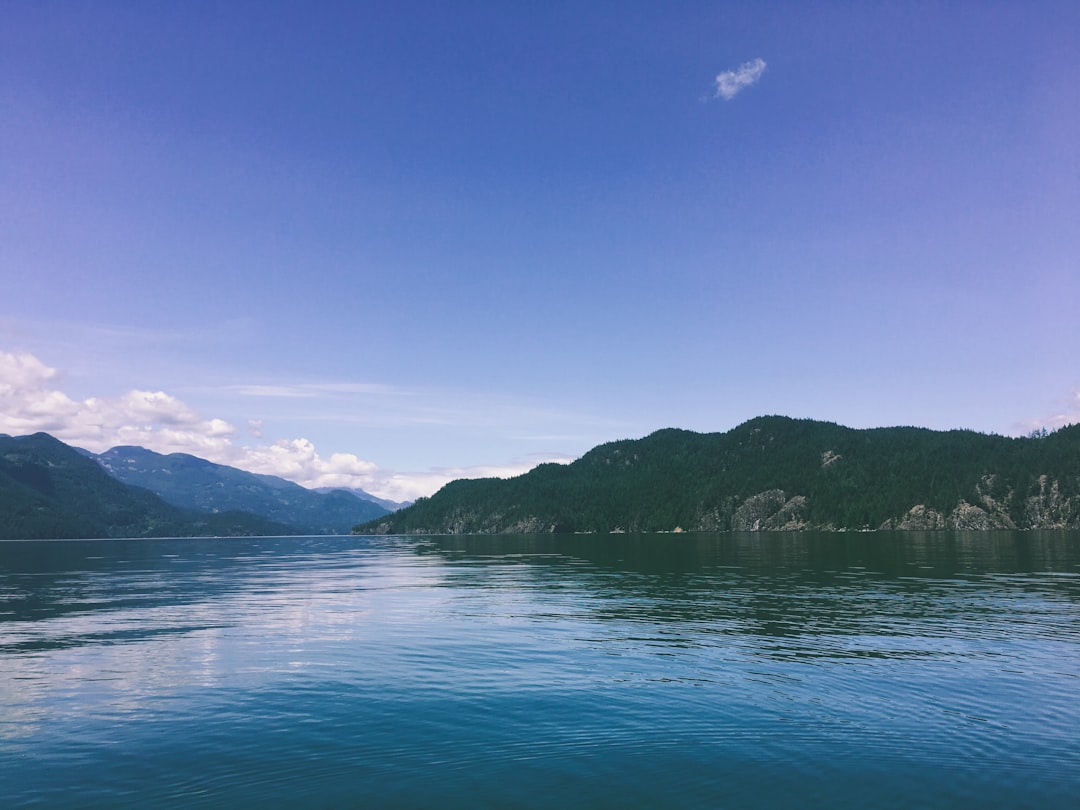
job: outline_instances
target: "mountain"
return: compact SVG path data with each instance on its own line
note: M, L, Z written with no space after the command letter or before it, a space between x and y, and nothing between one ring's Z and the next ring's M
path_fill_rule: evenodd
M211 515L201 514L171 505L149 491L126 485L110 476L92 458L44 433L20 437L0 436L0 538L5 539L256 535L296 533L295 529L248 514L232 512Z
M327 487L313 488L313 491L321 493L329 493L337 491L342 491L350 493L363 500L366 500L377 504L390 512L398 510L412 504L412 501L408 501L398 502L387 499L379 498L359 488Z
M702 434L670 428L642 438L601 444L570 465L544 464L517 478L457 480L405 510L355 527L357 533L478 533L777 530L1080 528L1080 424L1025 438L1011 438L963 430L941 431L904 427L858 430L830 423L773 416L753 419L725 433Z
M149 490L174 506L212 513L240 510L268 520L290 525L305 533L320 534L348 533L355 524L386 515L389 510L370 500L365 500L346 490L317 492L274 476L255 474L181 453L164 455L140 447L120 446L93 457L105 471L121 482Z

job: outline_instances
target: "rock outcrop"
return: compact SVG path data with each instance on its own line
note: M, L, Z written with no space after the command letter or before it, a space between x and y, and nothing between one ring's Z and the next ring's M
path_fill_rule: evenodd
M1080 496L1066 497L1062 495L1059 480L1050 481L1046 475L1038 477L1038 492L1029 496L1026 500L1022 522L1024 528L1041 528L1045 529L1074 528L1080 527Z
M899 519L888 521L879 528L886 529L909 530L916 531L939 530L945 528L945 518L941 513L922 504L918 504L913 507Z
M746 499L733 515L730 528L734 531L791 531L807 528L806 514L807 499L803 496L795 496L789 499L783 490L773 489L758 494Z

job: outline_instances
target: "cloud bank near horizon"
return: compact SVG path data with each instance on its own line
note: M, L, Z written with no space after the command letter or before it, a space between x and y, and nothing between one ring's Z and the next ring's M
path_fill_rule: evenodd
M759 57L738 66L734 69L722 72L715 77L716 90L715 97L721 98L725 101L731 101L743 90L759 81L767 66L765 61Z
M21 435L44 431L67 443L98 453L120 445L136 445L161 453L186 453L255 473L274 475L308 487L359 488L375 496L400 502L431 494L450 481L461 478L504 477L522 474L543 461L569 461L568 457L516 460L500 465L431 469L419 472L403 472L384 469L351 453L320 454L313 443L304 438L284 438L251 446L238 444L239 428L220 418L204 418L197 410L167 392L132 389L115 398L93 397L76 401L61 390L61 373L31 354L0 351L0 432ZM250 433L261 439L261 431L249 429Z

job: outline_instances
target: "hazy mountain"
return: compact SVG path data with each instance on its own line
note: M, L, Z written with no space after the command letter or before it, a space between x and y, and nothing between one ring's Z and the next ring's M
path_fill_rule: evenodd
M328 493L338 491L342 491L350 493L363 500L370 501L379 505L389 511L394 511L412 505L412 501L397 502L392 500L379 498L359 488L329 487L322 487L312 490L321 493Z
M643 438L601 444L570 465L546 464L513 479L454 480L434 495L392 515L355 527L358 532L470 533L845 529L967 529L1080 527L1080 425L1022 439L959 430L942 432L908 427L856 430L830 423L762 416L725 433L700 434L671 428Z
M0 539L244 535L297 533L294 528L244 513L200 514L171 505L147 490L129 486L110 476L92 458L44 433L20 437L0 436Z
M213 513L237 510L289 525L310 533L348 533L355 524L385 515L389 510L373 501L363 499L346 490L318 492L274 476L255 474L182 453L164 455L140 447L122 446L113 448L94 457L104 470L123 483L148 489L175 506Z

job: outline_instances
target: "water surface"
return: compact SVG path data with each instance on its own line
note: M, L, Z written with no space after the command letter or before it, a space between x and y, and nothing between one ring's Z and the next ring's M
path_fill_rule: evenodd
M1072 807L1080 789L1080 533L747 534L625 536L68 541L0 543L0 796L5 806L220 807L256 802L266 806L778 807Z

